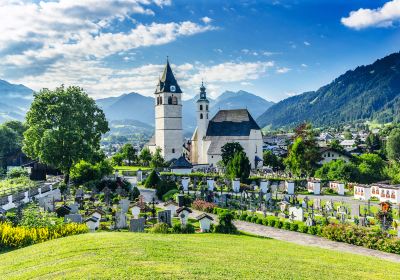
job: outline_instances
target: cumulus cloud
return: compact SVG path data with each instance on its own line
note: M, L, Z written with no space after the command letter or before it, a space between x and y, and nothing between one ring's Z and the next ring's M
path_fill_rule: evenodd
M208 24L212 22L214 20L209 17L206 16L200 19L204 22L202 23Z
M393 0L386 3L381 7L376 9L369 9L361 8L356 11L351 11L348 17L343 17L341 20L342 24L350 28L357 29L357 30L370 27L387 27L392 26L400 21L400 0Z
M288 72L292 69L285 67L279 67L281 68L277 68L276 72L279 74L283 74Z

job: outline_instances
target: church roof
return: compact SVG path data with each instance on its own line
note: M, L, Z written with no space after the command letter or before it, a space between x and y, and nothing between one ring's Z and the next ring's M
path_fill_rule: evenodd
M193 167L191 163L183 156L180 157L172 163L170 167L174 169L181 168L191 168Z
M156 89L156 93L165 92L182 93L181 89L176 80L173 73L168 59L164 69L162 77L160 79ZM171 91L171 86L175 86L175 91Z
M247 109L236 109L234 110L221 110L210 120L207 131L206 136L249 136L251 130L260 130L260 128L250 114Z

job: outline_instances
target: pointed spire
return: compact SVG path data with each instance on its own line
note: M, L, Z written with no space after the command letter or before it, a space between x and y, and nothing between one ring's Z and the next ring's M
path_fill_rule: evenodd
M202 81L200 89L200 97L198 101L198 102L201 101L205 101L209 102L206 95L206 88L205 88L203 80Z
M169 61L169 57L167 55L167 60L164 69L163 73L160 79L156 89L156 93L165 92L182 93L181 89L176 80L172 71Z

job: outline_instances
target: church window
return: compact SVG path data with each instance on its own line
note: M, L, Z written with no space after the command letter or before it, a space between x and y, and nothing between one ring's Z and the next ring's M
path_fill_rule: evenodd
M159 99L159 103L161 106L162 102L162 97L160 95Z
M200 105L200 110L203 110L203 105Z
M206 109L208 112L208 105L206 105Z
M172 103L172 98L170 95L168 98L168 104L171 105Z
M177 105L178 104L178 100L176 96L172 96L172 103L173 105Z
M206 115L206 119L208 119L208 112Z
M200 119L203 119L203 114L200 114Z
M172 149L172 153L175 153L175 149Z

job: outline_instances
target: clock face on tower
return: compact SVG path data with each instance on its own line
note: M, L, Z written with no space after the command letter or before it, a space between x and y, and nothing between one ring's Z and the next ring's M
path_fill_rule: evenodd
M176 87L173 85L170 86L170 91L173 92L177 91L176 90Z

